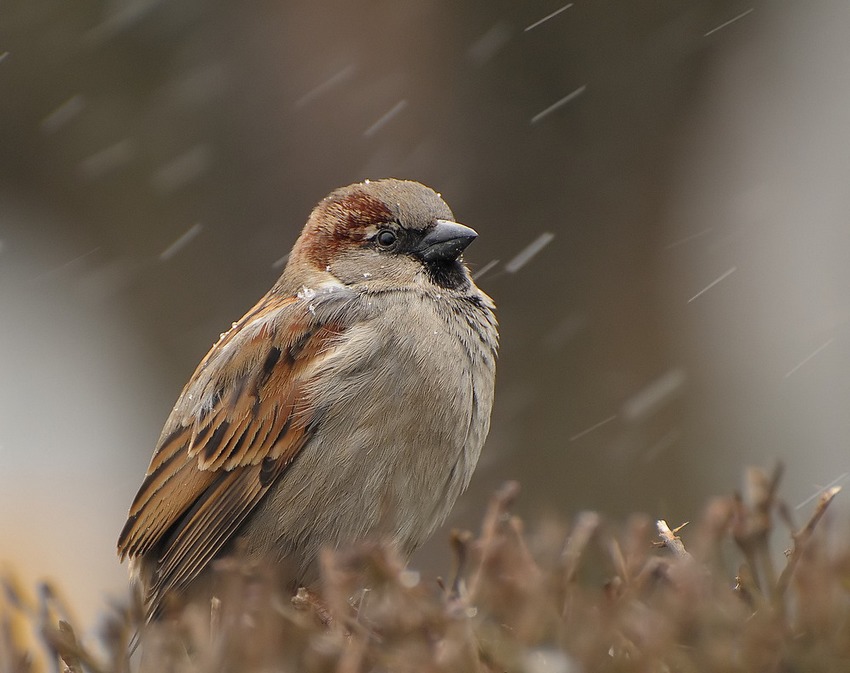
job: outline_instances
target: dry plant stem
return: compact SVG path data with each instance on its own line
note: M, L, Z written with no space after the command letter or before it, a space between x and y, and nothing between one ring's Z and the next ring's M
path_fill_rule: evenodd
M526 543L523 520L516 516L510 516L507 522L506 530L508 541L517 551L520 562L520 566L529 579L539 576L539 569Z
M83 668L79 658L74 653L62 654L60 652L60 657L68 672L69 673L83 673ZM61 621L59 623L59 631L65 635L76 644L76 638L72 628L67 622Z
M769 534L771 530L771 514L777 501L776 496L779 484L784 471L783 463L777 463L769 477L763 469L754 467L747 470L746 477L746 491L749 507L739 500L739 507L737 524L733 529L734 537L751 567L755 584L762 592L775 586L776 574L769 548Z
M59 595L49 583L41 583L38 592L39 597L37 611L37 618L40 634L57 661L62 661L63 671L74 673L81 673L84 669L93 673L100 673L105 670L78 641L69 621L70 617L70 611ZM57 617L58 612L62 617Z
M217 597L212 597L210 601L210 639L214 642L219 636L221 625L221 600Z
M95 662L93 658L78 642L71 626L66 622L60 621L58 627L47 624L42 625L41 632L44 639L57 658L62 661L65 670L75 673L78 671L82 672L84 667L86 671L94 673L104 673L105 669Z
M575 580L582 556L589 542L599 527L601 519L596 512L582 512L578 517L574 528L566 540L562 554L563 570L563 603L561 607L561 616L566 616L569 610L571 586Z
M770 514L777 502L777 494L780 481L784 471L783 463L777 463L767 484L766 492L753 504L763 526L757 539L758 552L762 561L761 565L766 587L773 587L776 583L776 573L769 547L769 535L772 525Z
M736 504L731 497L712 498L705 507L701 522L697 529L697 534L694 541L689 544L692 554L703 562L713 573L724 572L726 566L721 549L723 540L728 537L732 520L734 516Z
M630 580L629 571L621 545L617 540L613 538L607 542L608 551L617 574L624 584L628 585Z
M357 637L379 641L380 637L360 622L360 612L353 614L349 601L351 588L349 571L340 565L338 554L326 548L321 557L323 584L323 592L321 596L305 588L299 588L297 594L291 600L293 606L298 610L311 611L318 625L336 632L348 642Z
M9 671L9 673L29 673L31 670L30 657L15 635L11 621L3 618L0 622L0 662L4 667L3 671Z
M751 564L747 563L742 563L735 578L736 582L735 590L738 594L754 612L756 612L766 607L767 603L762 593L755 583L751 568Z
M310 671L314 673L359 673L367 671L494 673L498 671L616 671L620 673L776 673L782 671L846 671L850 653L850 603L845 598L850 566L850 547L824 534L824 516L839 488L828 489L792 534L792 546L775 585L756 588L752 565L727 544L732 535L755 551L760 517L751 500L715 499L685 549L674 528L645 516L633 517L628 528L608 528L593 512L578 515L565 542L559 526L543 529L529 549L521 524L508 510L514 492L509 487L493 499L480 535L474 541L465 533L453 533L454 576L441 593L403 582L401 561L389 550L380 546L330 552L325 560L322 604L302 592L298 614L280 604L280 593L268 591L269 604L257 604L253 589L232 613L225 597L220 615L200 610L181 611L146 630L149 660L144 670L183 673ZM101 633L102 650L82 643L64 620L66 611L49 588L42 589L39 600L0 577L0 619L0 673L130 673L126 644L145 619L137 603L120 606ZM727 572L730 550L739 565L736 591L730 591ZM334 618L330 628L323 626L314 611L319 606L330 610ZM351 595L368 585L370 599L352 605ZM477 594L471 595L464 583L477 574ZM770 471L764 472L762 499L771 489ZM552 564L552 552L563 542L559 564ZM775 527L784 515L773 509L768 512ZM217 618L219 638L206 637ZM722 551L724 564L705 563ZM603 566L588 573L592 557ZM542 564L528 550L540 550ZM466 608L477 598L475 614ZM34 630L42 639L32 644Z
M454 564L453 574L449 590L449 600L456 600L460 598L461 594L461 585L466 569L469 553L469 546L473 538L473 534L469 531L461 531L453 529L450 535L450 543L453 554Z
M668 548L677 558L691 560L692 558L689 552L687 552L680 538L676 536L675 532L671 530L665 520L658 520L656 526L664 546ZM684 526L680 526L676 530L677 533Z
M734 512L732 528L733 538L741 551L749 570L748 576L749 580L748 584L760 593L762 589L758 576L758 558L753 541L748 529L750 517L750 512L740 495L736 493L733 508Z
M794 532L797 530L797 526L795 525L792 513L786 502L781 501L777 503L777 514L787 528L789 535L793 536Z
M291 598L291 603L296 609L300 610L311 611L322 625L326 627L330 627L334 620L331 612L328 607L317 594L304 587L300 587L297 591L296 595Z
M817 525L825 513L828 507L836 495L841 491L841 487L836 486L827 490L820 496L818 504L810 519L800 531L793 535L793 547L783 570L776 583L774 597L778 608L786 593L795 569Z
M518 482L510 481L502 485L490 500L483 522L481 538L479 542L480 558L477 570L470 582L469 595L475 596L484 570L490 557L495 551L499 535L500 524L508 518L508 509L518 496L520 488Z
M567 583L572 582L575 578L583 553L599 526L601 521L599 515L595 512L582 512L578 517L574 529L567 538L562 556L564 564L564 578Z
M482 541L485 549L492 548L494 541L498 535L499 525L507 515L507 511L519 495L520 487L518 482L514 481L508 481L503 484L492 497L488 506L482 526Z
M57 612L60 618L69 624L75 622L74 616L71 610L62 597L60 592L55 589L51 583L47 582L42 582L39 586L39 596L41 608L44 615L48 611L53 611Z
M358 673L364 669L362 665L366 654L369 638L360 636L362 637L351 639L347 646L343 651L342 656L337 666L336 673Z

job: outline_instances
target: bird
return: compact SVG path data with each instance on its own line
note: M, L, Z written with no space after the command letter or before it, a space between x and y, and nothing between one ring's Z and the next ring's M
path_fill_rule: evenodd
M384 179L357 183L333 191L315 206L293 248L283 273L268 292L212 346L183 389L166 422L117 543L119 558L130 560L130 573L141 590L149 621L159 615L166 598L183 594L210 572L214 561L238 549L246 555L289 567L291 586L313 586L320 581L319 552L373 540L392 546L404 560L439 527L469 483L490 427L499 334L494 302L476 286L461 254L478 234L458 222L439 193L413 180Z

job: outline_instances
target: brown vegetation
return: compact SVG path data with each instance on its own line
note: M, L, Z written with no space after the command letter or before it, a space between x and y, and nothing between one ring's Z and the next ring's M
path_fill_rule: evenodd
M837 489L825 490L807 522L797 529L777 494L781 471L768 472L749 470L745 495L714 499L707 506L699 523L685 528L684 541L664 522L637 515L616 529L594 513L581 513L567 530L548 522L527 533L509 509L519 489L510 483L492 498L479 534L454 532L451 542L457 572L447 583L430 584L402 565L387 549L373 546L325 555L325 582L321 597L303 591L293 600L276 591L263 569L232 561L219 564L226 588L207 610L186 610L179 618L142 629L139 605L114 609L95 647L81 646L55 593L44 587L37 601L26 601L9 581L0 604L0 671L25 672L56 662L61 671L125 671L138 669L137 655L128 661L127 649L139 628L144 671L292 671L352 673L374 671L575 673L580 672L698 672L849 671L850 663L850 539L829 532L821 521ZM774 564L768 538L787 527L792 541L783 564ZM34 624L42 640L37 652L27 646L23 633Z

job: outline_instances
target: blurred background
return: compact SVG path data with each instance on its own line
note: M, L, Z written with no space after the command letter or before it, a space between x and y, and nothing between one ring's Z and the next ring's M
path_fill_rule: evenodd
M850 298L850 89L850 5L842 2L636 0L555 2L541 0L242 2L127 0L11 0L0 5L0 563L29 582L53 577L88 622L127 587L114 544L167 414L186 380L214 340L270 287L312 206L332 188L364 179L392 176L417 179L441 191L460 221L481 233L466 257L499 307L502 347L491 436L471 488L448 525L476 526L491 490L507 478L524 484L519 511L530 518L596 509L615 519L640 510L675 523L696 519L706 497L738 488L743 466L784 460L789 468L782 494L802 519L809 497L847 477L850 428ZM413 561L432 575L449 572L444 530Z

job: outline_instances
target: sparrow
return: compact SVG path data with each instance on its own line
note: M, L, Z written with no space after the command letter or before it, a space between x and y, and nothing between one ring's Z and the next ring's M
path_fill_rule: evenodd
M291 252L286 268L268 293L213 345L182 391L165 424L117 545L120 559L130 558L131 575L140 583L149 618L159 613L165 596L182 594L209 572L213 561L234 550L292 568L292 586L311 586L319 581L319 552L373 539L392 546L405 559L440 526L468 484L489 430L498 336L494 302L475 285L461 255L478 234L458 222L439 194L418 182L389 179L359 183L335 190L315 207Z

